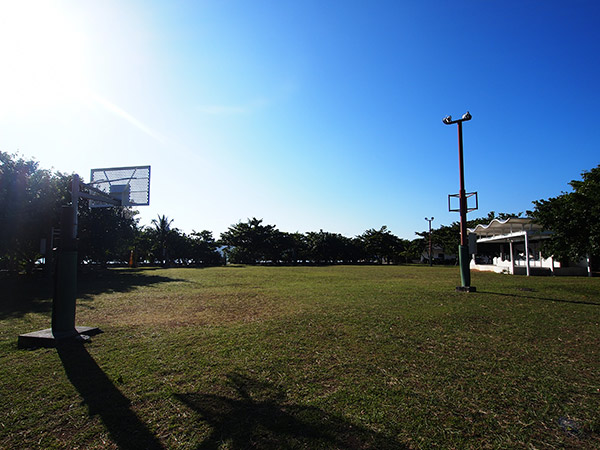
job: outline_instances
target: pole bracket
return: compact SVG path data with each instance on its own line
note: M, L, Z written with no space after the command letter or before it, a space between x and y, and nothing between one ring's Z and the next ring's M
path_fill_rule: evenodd
M473 207L467 207L467 212L470 212L478 209L478 193L476 192L470 192L472 193L467 193L465 194L465 198L467 199L473 196L475 197L475 206ZM460 194L449 194L448 197L448 211L451 212L460 212L460 207L457 209L451 207L451 198L458 198L460 201Z

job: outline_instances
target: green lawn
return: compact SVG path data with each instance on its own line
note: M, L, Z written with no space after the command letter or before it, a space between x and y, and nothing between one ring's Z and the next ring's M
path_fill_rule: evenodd
M98 326L105 332L92 338L92 343L55 349L18 350L17 335L50 326L52 286L45 280L0 280L0 448L159 448L194 449L298 448L381 449L505 449L600 448L600 278L525 277L477 273L471 276L478 293L455 293L460 277L456 267L370 266L332 267L233 267L202 269L166 269L116 270L80 276L77 325Z

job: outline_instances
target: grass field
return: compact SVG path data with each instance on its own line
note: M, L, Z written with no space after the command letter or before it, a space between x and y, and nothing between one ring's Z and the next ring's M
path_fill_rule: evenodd
M600 278L574 278L526 277L472 273L478 293L462 294L453 291L460 278L456 267L371 266L332 267L232 267L201 269L120 269L80 276L77 325L98 326L104 331L85 346L75 345L52 349L18 350L17 335L49 327L52 290L48 280L0 280L0 449L44 448L118 448L237 449L255 448L358 449L509 449L600 448Z

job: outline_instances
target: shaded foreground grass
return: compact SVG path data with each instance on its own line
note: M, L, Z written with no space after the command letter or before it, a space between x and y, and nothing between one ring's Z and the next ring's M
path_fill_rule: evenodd
M85 276L80 280L77 324L101 327L105 332L86 345L28 351L16 349L16 335L50 326L49 287L39 281L22 284L0 280L0 448L175 448L210 449L281 448L394 449L431 448L600 448L600 278L532 278L473 273L473 283L480 292L471 295L453 292L459 277L456 267L236 267L201 269L116 270Z

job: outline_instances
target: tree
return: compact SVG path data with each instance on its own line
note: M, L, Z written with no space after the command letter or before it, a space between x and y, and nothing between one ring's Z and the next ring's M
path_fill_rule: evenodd
M154 227L152 235L156 246L160 253L159 259L160 259L162 265L168 265L169 261L169 253L168 253L170 241L170 237L172 233L171 226L173 219L169 219L166 215L158 215L158 220L154 218L151 222Z
M380 230L370 229L365 231L359 238L362 243L367 258L380 264L384 262L398 262L402 257L401 255L404 250L404 245L401 239L396 236L389 231L385 225Z
M283 250L281 260L285 263L295 264L304 259L305 259L307 246L305 236L298 232L293 233L284 233L281 239L283 242L282 246Z
M341 261L349 261L352 244L352 240L340 234L321 231L317 232L310 232L306 233L307 255L307 259L318 264L335 264Z
M134 256L136 261L152 263L160 260L161 253L158 249L159 246L156 241L156 233L155 229L148 227L137 228L134 243Z
M32 160L25 160L17 155L0 152L0 264L12 270L26 269L28 273L33 269L35 261L41 257L40 241L44 238L48 239L53 226L57 227L60 213L60 205L64 202L67 195L66 177L53 174L49 171L40 169L37 162Z
M564 192L559 196L545 200L533 201L535 209L527 213L546 229L553 232L551 238L545 242L543 252L562 260L582 258L588 256L598 257L600 253L600 165L591 170L582 173L582 180L572 180L569 184L572 188L573 192Z
M46 239L46 257L50 256L50 244L53 239L53 231L61 227L60 218L62 206L68 205L72 200L69 191L73 176L40 169L36 161L24 159L16 155L0 152L0 266L14 270L24 269L28 272L32 271L36 262L42 255L41 240ZM133 246L137 228L136 211L129 208L117 207L90 209L86 198L80 198L78 213L78 249L80 259L105 264L109 261L127 261L130 250Z
M191 257L192 263L198 266L214 266L222 263L222 259L220 254L217 249L218 246L211 232L206 230L199 232L193 231L189 239Z
M411 241L405 241L405 250L403 254L405 262L417 261L420 260L421 256L427 247L427 241L423 238L417 238Z
M251 218L244 223L240 222L235 225L230 226L229 229L221 234L220 240L223 245L227 246L226 252L231 262L245 264L254 264L264 261L273 261L274 254L273 247L278 236L278 232L274 225L262 225L263 219Z
M456 254L460 240L460 222L454 222L450 225L442 225L438 228L431 230L431 237L432 245L436 246L442 249L444 253L451 255ZM421 232L416 232L417 235L423 238L424 242L423 248L425 248L429 240L429 231L423 231Z
M217 245L210 231L203 231L199 232L193 231L191 235L187 235L176 228L170 230L167 240L167 243L170 261L178 265L211 266L221 264L221 257L217 249Z
M80 259L100 263L104 268L109 261L124 263L128 262L131 250L135 249L135 242L137 231L137 211L127 207L106 207L89 209L88 200L81 198L79 202L79 216L78 231L79 241L78 250Z

